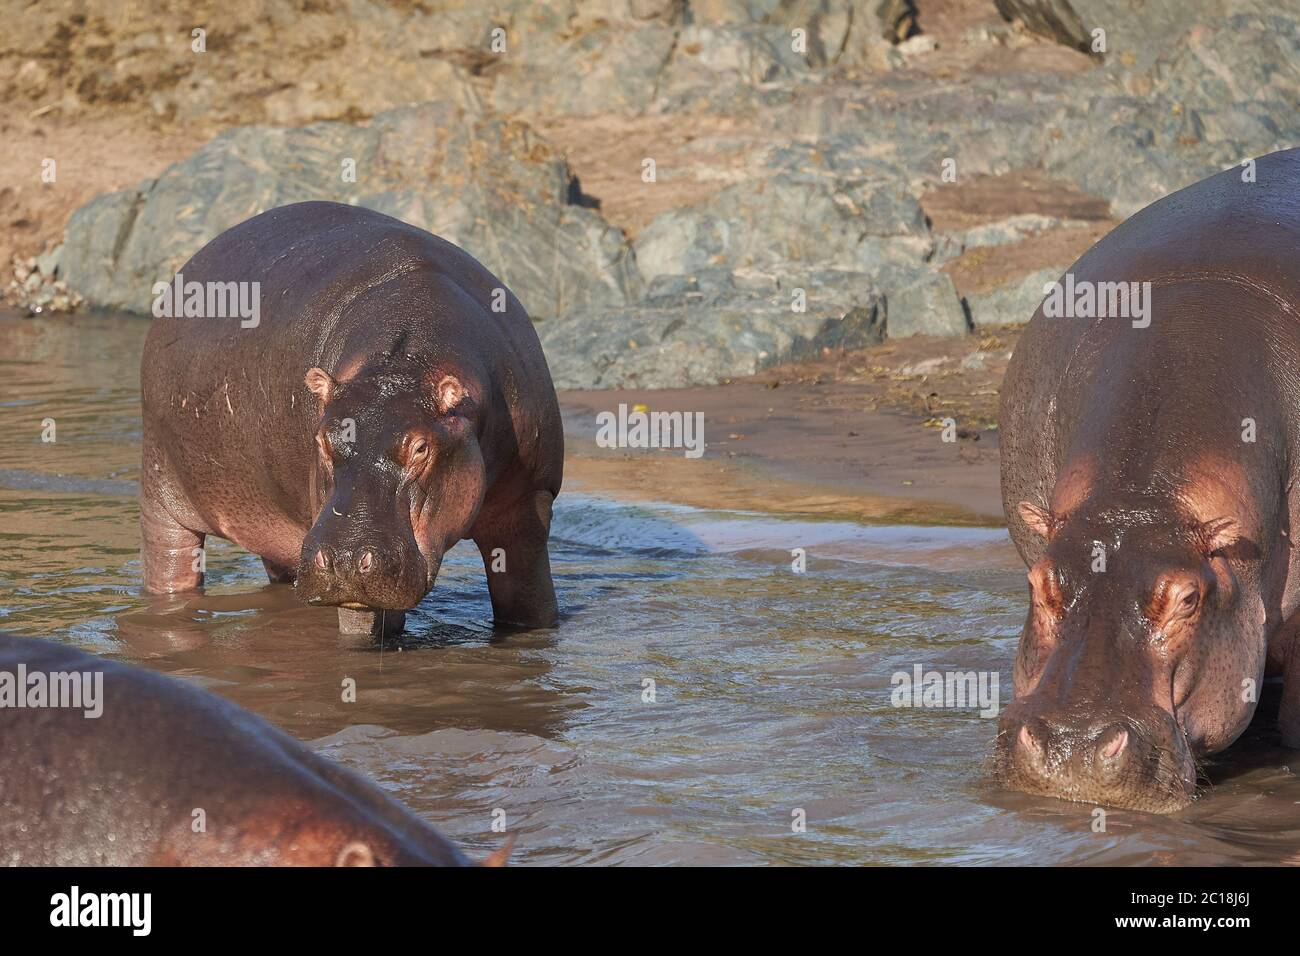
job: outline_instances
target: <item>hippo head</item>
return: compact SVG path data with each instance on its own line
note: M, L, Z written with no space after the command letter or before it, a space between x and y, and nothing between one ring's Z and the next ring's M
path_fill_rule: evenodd
M317 367L306 374L306 384L319 400L320 418L316 439L318 460L313 500L319 502L319 515L303 542L296 583L300 598L312 604L381 610L404 610L414 607L431 589L445 551L466 535L484 498L486 479L474 425L474 399L456 375L388 369L337 380Z
M1196 756L1225 747L1247 726L1254 708L1254 694L1242 690L1263 678L1263 648L1251 645L1246 635L1260 632L1257 603L1243 598L1244 589L1224 552L1247 546L1235 519L1190 520L1168 501L1135 495L1119 503L1112 499L1104 507L1086 502L1070 515L1059 515L1023 501L1017 510L1027 526L1045 540L1046 548L1028 572L1031 604L1014 667L1015 699L1001 716L996 757L998 774L1005 783L1023 791L1115 807L1170 813L1191 801L1197 785Z

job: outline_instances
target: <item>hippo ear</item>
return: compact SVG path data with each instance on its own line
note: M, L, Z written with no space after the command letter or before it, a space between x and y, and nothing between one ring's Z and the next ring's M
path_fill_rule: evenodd
M348 844L341 849L336 857L335 866L342 867L372 867L376 865L373 853L368 845L359 841L355 841Z
M1017 508L1019 515L1029 528L1046 540L1050 539L1056 528L1058 521L1051 511L1035 505L1027 501L1021 501Z
M1232 546L1241 538L1241 529L1237 521L1230 517L1220 517L1203 522L1195 529L1194 533L1199 549L1207 556Z
M456 377L451 375L445 375L432 388L433 398L440 414L446 414L457 406L465 396L466 392L464 387Z
M328 373L318 367L313 367L307 371L304 381L307 387L324 403L328 403L336 387L336 382Z

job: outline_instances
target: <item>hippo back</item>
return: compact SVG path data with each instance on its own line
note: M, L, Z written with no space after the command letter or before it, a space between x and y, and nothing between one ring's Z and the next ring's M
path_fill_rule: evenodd
M465 865L467 861L455 846L367 780L326 760L256 716L212 694L172 679L53 643L0 633L0 684L22 674L67 675L88 691L73 707L0 707L0 852L10 865L194 865L301 864Z

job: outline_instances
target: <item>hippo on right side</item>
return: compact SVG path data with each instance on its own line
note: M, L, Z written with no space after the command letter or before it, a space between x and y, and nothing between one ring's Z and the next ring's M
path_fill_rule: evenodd
M1284 745L1300 749L1300 654L1294 653L1300 596L1300 559L1292 544L1292 517L1300 505L1300 149L1277 152L1183 189L1138 212L1086 252L1035 312L1016 349L1001 392L1002 492L1010 533L1029 570L1030 606L1014 667L1014 700L1002 715L996 749L997 776L1015 789L1103 805L1167 813L1187 805L1197 793L1199 759L1229 746L1250 723L1266 675L1284 680L1278 727Z

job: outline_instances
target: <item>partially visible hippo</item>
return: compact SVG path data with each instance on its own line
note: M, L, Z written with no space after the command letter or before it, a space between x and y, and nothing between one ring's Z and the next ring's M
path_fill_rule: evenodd
M1285 745L1300 748L1300 654L1292 652L1300 602L1300 553L1292 546L1292 516L1300 506L1300 149L1263 156L1250 172L1236 167L1174 194L1137 213L1089 250L1034 315L1015 350L1001 396L1002 494L1011 534L1028 568L1031 603L1014 669L1015 699L1002 716L997 754L1002 779L1023 790L1105 805L1169 812L1188 804L1198 789L1198 758L1227 747L1247 728L1266 673L1284 678L1279 727Z
M469 862L451 842L360 775L337 766L247 711L181 681L48 642L0 633L0 840L0 864L28 866L287 865L404 865L463 866ZM5 693L27 693L39 681L78 690L77 706L18 707Z
M338 607L345 630L367 630L382 615L396 622L432 588L445 551L464 538L472 538L483 554L495 619L503 625L553 626L558 614L547 549L552 504L562 481L563 435L555 392L535 330L523 308L502 282L464 251L411 225L360 207L311 201L272 209L219 235L183 266L171 286L161 283L142 361L143 454L140 502L145 590L154 593L201 588L204 573L199 551L207 534L224 537L262 557L271 581L293 582L306 602Z

